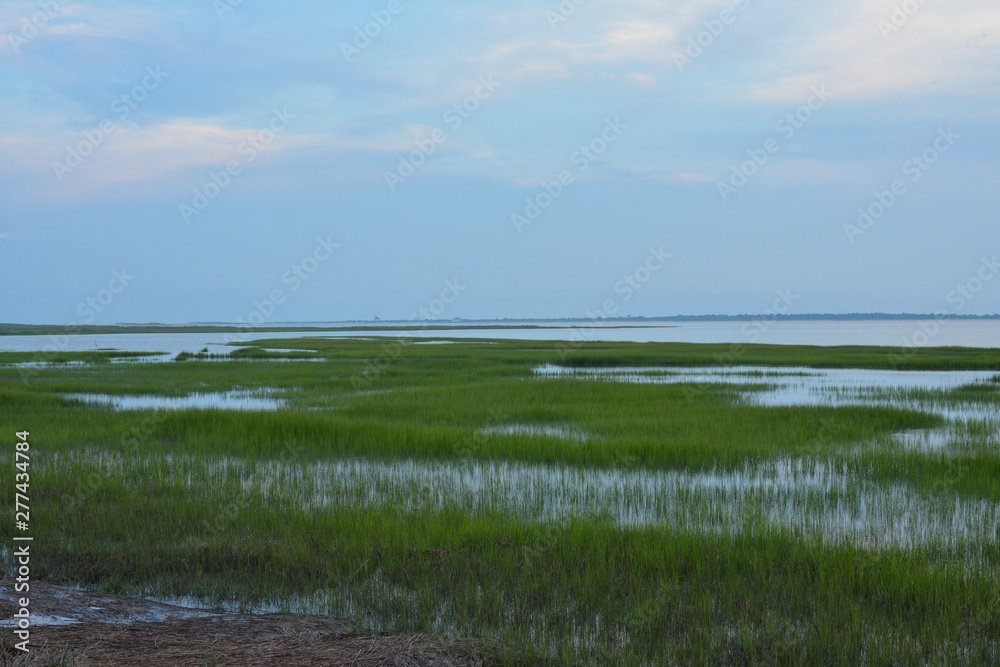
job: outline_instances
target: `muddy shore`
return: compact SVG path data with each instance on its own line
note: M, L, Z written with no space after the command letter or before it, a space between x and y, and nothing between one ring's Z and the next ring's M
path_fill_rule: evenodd
M5 578L0 581L0 632L3 639L0 662L5 667L52 665L83 666L104 665L201 665L284 666L329 665L451 667L485 665L482 643L449 641L423 635L377 634L358 631L352 621L290 614L246 615L168 605L140 598L119 596L33 581L30 592L32 620L29 654L16 650L12 618L16 605L13 579Z

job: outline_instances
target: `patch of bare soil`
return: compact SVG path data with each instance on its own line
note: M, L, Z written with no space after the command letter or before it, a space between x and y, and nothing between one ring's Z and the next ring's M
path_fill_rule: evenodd
M483 642L460 642L419 635L356 633L350 621L288 614L241 615L178 607L145 600L81 590L32 581L30 593L32 620L29 655L15 649L12 616L17 607L12 578L0 579L0 665L10 667L118 665L127 666L206 665L275 666L338 665L418 667L457 667L489 664Z

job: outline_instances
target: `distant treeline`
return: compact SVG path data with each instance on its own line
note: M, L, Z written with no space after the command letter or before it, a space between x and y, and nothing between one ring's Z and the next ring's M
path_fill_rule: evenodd
M588 318L527 318L521 319L507 318L491 320L466 320L457 318L449 320L395 321L391 320L365 321L354 320L327 325L282 323L260 326L194 323L190 324L164 324L158 323L78 326L9 324L0 322L0 335L89 334L134 333L184 333L309 332L400 330L449 330L471 328L495 329L546 328L538 323L561 323L567 326L596 321ZM768 315L768 320L791 321L851 321L906 320L1000 320L1000 314L982 315L955 314L883 313L859 313L839 314L819 313L815 314L788 314ZM762 317L754 314L727 315L711 314L707 315L679 315L652 317L639 316L600 319L599 321L624 325L640 325L661 322L700 322L751 321Z
M827 314L779 314L775 316L771 315L769 319L796 321L860 321L883 320L913 320L958 319L980 320L987 319L1000 319L1000 314L982 315L938 314L913 314L867 313ZM650 318L643 317L627 318L622 319L640 321L743 321L757 319L760 315L745 314L741 315L716 315L681 315Z

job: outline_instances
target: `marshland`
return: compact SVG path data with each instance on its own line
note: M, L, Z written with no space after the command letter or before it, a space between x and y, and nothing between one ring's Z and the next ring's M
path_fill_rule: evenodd
M363 628L487 642L496 664L991 664L1000 659L1000 350L965 348L918 348L903 356L881 347L742 346L684 344L450 339L445 332L425 345L401 332L399 338L287 338L231 347L236 352L144 357L109 351L67 352L38 364L28 353L0 353L0 432L32 431L33 576L45 581L176 603L253 613L279 611L354 619ZM13 475L0 476L0 495L13 496ZM11 544L13 526L0 524L0 543ZM9 548L2 553L7 570L14 565Z

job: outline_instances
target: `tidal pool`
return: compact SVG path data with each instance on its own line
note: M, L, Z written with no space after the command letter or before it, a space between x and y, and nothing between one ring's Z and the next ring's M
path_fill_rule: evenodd
M775 387L763 392L754 392L755 404L780 406L853 404L872 392L888 390L908 390L945 391L976 383L988 382L1000 376L996 371L898 371L843 368L825 369L802 367L762 367L758 366L706 367L644 367L574 368L546 365L535 369L536 376L545 377L571 377L620 382L655 384L674 384L679 383L706 384L759 385L763 383Z
M275 411L285 407L284 401L272 398L269 391L234 390L223 393L194 393L181 397L174 397L151 395L68 394L66 398L76 400L95 405L105 405L120 411L147 410L161 410L214 409L244 411Z
M738 400L743 404L770 407L809 406L843 407L848 406L886 407L916 411L940 416L950 423L945 428L896 434L896 441L906 446L924 450L940 450L959 437L959 433L974 424L984 424L995 440L1000 438L1000 405L996 402L973 401L950 398L944 393L970 385L995 384L1000 376L996 371L903 371L842 368L824 369L801 367L722 366L714 367L634 367L574 368L546 365L534 369L538 378L572 378L598 381L649 384L729 385L744 388Z

